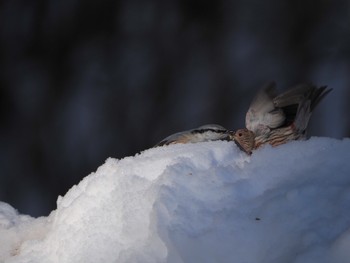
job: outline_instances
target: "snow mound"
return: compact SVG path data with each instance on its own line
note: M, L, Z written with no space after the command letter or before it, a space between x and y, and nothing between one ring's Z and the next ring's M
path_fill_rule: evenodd
M292 142L275 148L265 147L248 156L240 151L232 142L211 142L161 147L147 150L138 155L120 160L110 158L93 173L71 188L64 197L58 197L57 208L48 217L34 218L19 214L8 204L0 203L0 262L61 262L142 262L196 262L279 263L284 262L307 263L321 262L344 263L350 260L350 139L338 140L323 138L312 138L308 141Z

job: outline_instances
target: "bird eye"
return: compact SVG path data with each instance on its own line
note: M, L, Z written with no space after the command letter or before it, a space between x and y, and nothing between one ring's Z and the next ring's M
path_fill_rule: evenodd
M237 134L241 137L242 135L242 133Z

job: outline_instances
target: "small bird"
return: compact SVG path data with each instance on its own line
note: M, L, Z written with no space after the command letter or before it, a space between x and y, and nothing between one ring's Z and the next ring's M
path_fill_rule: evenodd
M226 141L234 141L240 149L250 154L254 146L254 134L250 131L246 129L242 129L235 131L231 131L219 125L215 124L207 124L209 125L204 125L197 128L182 132L176 133L167 137L159 143L155 145L155 147L179 143L195 143L209 141L215 141L219 140Z
M327 86L317 87L311 84L301 84L279 95L276 92L276 84L272 82L266 85L261 89L253 100L246 115L246 128L254 133L255 139L255 144L254 148L258 148L266 143L276 146L285 143L291 140L305 139L307 127L312 113L315 108L318 104L332 89L327 89Z
M219 125L215 124L207 124L209 125L204 125L197 128L181 132L176 133L167 137L155 146L160 146L179 143L193 143L209 141L224 140L228 141L231 140L231 136L230 131L223 127Z

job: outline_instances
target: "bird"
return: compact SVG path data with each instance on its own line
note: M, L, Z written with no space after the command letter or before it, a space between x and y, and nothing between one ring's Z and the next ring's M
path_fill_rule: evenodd
M230 131L223 127L219 125L215 124L207 124L194 129L189 130L176 133L169 136L164 139L160 142L154 146L160 146L173 144L180 143L193 143L209 141L224 140L228 141L232 139L231 138Z
M301 140L306 139L307 129L308 124L313 111L318 104L332 89L328 89L327 86L316 87L314 84L300 84L278 95L277 95L275 82L270 82L260 90L252 101L246 115L245 123L248 130L253 132L254 141L255 141L253 149L257 149L263 145L268 144L275 146L285 143L292 140Z
M214 124L204 125L194 129L176 133L167 137L153 147L182 143L196 143L200 142L221 140L226 141L234 141L239 149L250 155L256 149L263 145L268 144L275 146L286 143L292 140L299 140L306 139L307 128L312 112L318 104L332 89L328 89L327 86L316 87L314 84L300 84L279 95L277 94L275 82L270 82L263 87L257 94L251 103L246 115L246 128L239 129L235 131L229 130L220 125Z
M240 129L236 131L232 131L227 129L222 126L215 124L207 124L194 129L176 133L167 137L158 143L153 147L156 147L180 143L186 144L187 143L194 143L210 141L219 141L217 140L226 141L234 141L239 148L246 153L250 154L254 146L254 140L252 134L252 132L246 129Z

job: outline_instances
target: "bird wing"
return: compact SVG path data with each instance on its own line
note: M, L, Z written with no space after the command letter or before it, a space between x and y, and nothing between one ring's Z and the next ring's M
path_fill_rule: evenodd
M274 98L274 103L276 107L282 107L288 119L293 121L296 128L301 132L305 131L308 125L312 112L317 105L332 89L327 89L327 86L317 87L315 85L304 83L305 84L300 84L290 89Z
M297 105L308 97L309 97L311 92L316 89L315 88L315 87L309 84L300 84L296 86L277 96L273 99L273 102L276 107L285 107L291 105Z

